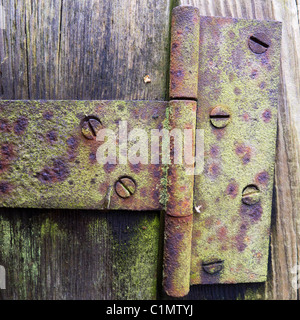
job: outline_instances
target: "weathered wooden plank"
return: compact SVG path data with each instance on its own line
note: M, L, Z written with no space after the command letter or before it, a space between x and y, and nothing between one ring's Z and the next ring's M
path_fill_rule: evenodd
M300 112L300 71L299 67L300 59L299 49L300 45L299 26L297 7L300 1L288 0L256 0L252 1L244 0L181 0L180 4L187 4L199 7L201 15L227 16L240 18L259 19L271 19L283 21L283 42L282 46L281 91L278 128L278 144L276 168L276 182L271 239L271 258L269 279L266 284L211 286L195 286L191 291L189 298L228 299L236 298L271 299L297 299L297 289L293 284L296 275L291 272L299 264L300 236L299 226L300 198L299 142L300 134L300 122L299 118Z
M79 0L73 1L53 0L47 1L3 0L7 22L5 30L0 30L0 59L1 99L132 99L164 100L167 96L169 59L169 28L170 6L169 1ZM1 292L3 299L155 299L160 267L159 260L160 214L135 212L99 213L95 211L76 211L0 209L0 264L7 268L7 290ZM145 85L143 78L148 73L152 82Z

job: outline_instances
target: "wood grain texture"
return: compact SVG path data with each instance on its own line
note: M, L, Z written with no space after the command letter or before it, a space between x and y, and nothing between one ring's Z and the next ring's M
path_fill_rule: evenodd
M299 168L300 114L300 53L299 16L299 1L289 0L181 0L180 4L198 6L201 15L226 16L241 18L282 21L283 25L281 72L281 88L279 114L277 152L273 216L272 223L269 278L266 284L226 286L210 286L204 287L196 286L191 290L190 298L227 299L237 298L260 299L297 299L299 295L296 285L293 288L293 280L297 276L291 271L299 264L300 236L300 173Z
M132 99L164 100L167 96L169 60L169 27L170 7L168 1L92 0L51 0L47 1L1 0L0 4L4 6L6 17L6 29L0 31L0 99ZM63 211L43 210L0 209L0 264L5 266L7 274L7 290L1 292L3 299L155 299L160 267L159 263L160 213L120 212ZM146 85L143 79L147 73L152 81Z

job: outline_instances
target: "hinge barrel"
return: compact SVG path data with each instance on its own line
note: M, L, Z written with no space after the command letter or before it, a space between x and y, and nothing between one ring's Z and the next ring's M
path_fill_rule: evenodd
M174 9L172 13L171 48L170 73L170 100L167 115L170 134L173 138L171 146L171 160L168 169L168 200L166 205L165 228L164 261L164 290L171 297L181 297L187 295L189 291L190 285L191 245L192 240L193 212L194 171L196 119L198 87L199 48L200 28L200 16L197 8L189 6L179 6ZM183 131L185 136L191 134L180 147L178 144L178 133ZM179 148L184 149L184 157L180 159L175 158ZM191 144L190 152L188 152L189 147L187 141Z

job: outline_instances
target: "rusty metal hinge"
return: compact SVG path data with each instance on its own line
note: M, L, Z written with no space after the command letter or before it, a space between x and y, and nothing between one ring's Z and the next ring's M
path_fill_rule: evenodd
M198 9L190 6L175 7L172 16L170 74L170 101L0 101L0 206L5 207L55 208L110 210L165 210L164 288L168 295L178 297L186 295L191 284L262 282L267 278L268 254L276 140L281 30L281 23L273 21L262 21L215 17L200 17ZM156 140L165 129L169 132L178 129L189 133L187 141L192 151L186 157L186 163L176 162L175 138L169 140L170 160L163 164L148 160L161 160L165 150L162 142L148 153L141 155L140 146L149 144L149 137ZM198 168L195 160L200 154L203 162ZM201 136L203 145L203 149L197 147ZM100 155L107 160L103 163L99 162ZM128 147L134 155L128 153Z

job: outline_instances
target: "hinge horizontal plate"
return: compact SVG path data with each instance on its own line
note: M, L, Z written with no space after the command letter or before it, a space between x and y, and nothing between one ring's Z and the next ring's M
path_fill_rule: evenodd
M9 207L90 209L161 210L160 197L162 172L160 165L144 164L112 164L100 165L97 160L97 150L102 142L86 139L82 133L82 122L86 117L91 115L100 120L103 128L111 130L116 134L118 144L119 121L126 122L128 133L134 128L142 128L150 135L151 129L161 129L165 114L167 102L134 101L130 102L126 101L0 101L0 206ZM136 185L134 195L125 199L118 196L114 190L116 182L125 175L131 177Z

